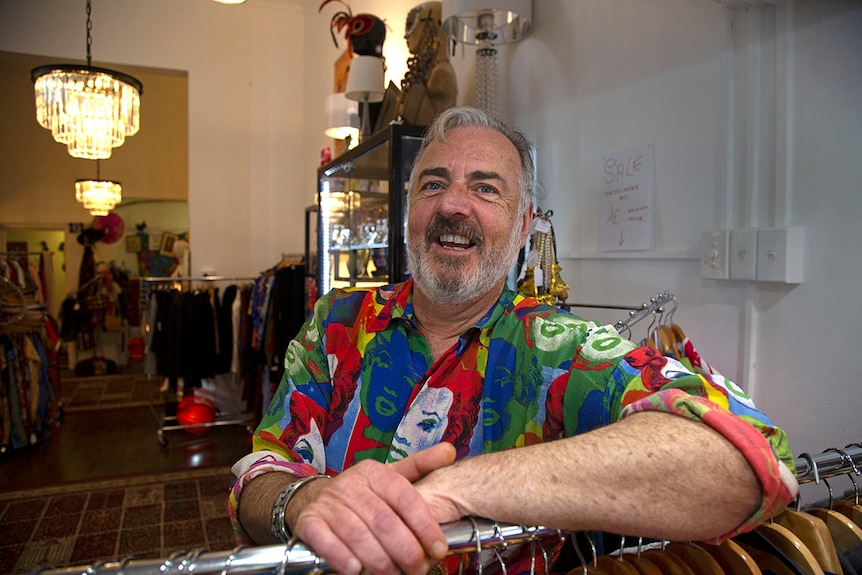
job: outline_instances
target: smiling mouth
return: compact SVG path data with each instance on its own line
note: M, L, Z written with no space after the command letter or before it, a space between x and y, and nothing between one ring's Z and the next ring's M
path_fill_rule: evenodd
M443 234L437 238L437 242L441 247L454 250L463 251L475 246L476 244L464 236L455 234Z

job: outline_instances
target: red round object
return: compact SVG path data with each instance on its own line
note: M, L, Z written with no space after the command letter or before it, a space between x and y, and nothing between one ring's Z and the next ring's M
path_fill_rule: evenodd
M144 361L145 355L145 343L142 337L133 337L128 340L127 348L128 347L130 362L137 363Z
M188 395L181 400L177 409L177 420L180 425L187 426L186 430L194 434L202 434L206 432L208 427L201 425L215 422L216 408L212 401L205 398L192 395Z
M119 240L125 234L125 223L121 216L114 212L110 212L104 216L96 216L93 221L93 228L105 232L100 241L107 244L113 243Z

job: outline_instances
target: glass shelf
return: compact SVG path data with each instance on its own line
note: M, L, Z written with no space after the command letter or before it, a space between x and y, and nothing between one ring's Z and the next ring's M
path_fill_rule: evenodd
M409 175L413 160L420 147L424 128L400 124L392 124L318 169L318 284L321 295L332 288L400 282L409 277L404 246L406 219L405 206Z

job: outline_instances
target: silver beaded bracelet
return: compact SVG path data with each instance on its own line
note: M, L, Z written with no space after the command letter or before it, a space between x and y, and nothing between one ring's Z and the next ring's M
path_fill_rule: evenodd
M282 543L286 543L290 540L291 535L286 525L285 518L285 511L290 500L301 487L315 479L326 478L330 477L327 475L313 475L300 478L296 480L286 487L278 496L273 507L271 515L271 531L276 540Z

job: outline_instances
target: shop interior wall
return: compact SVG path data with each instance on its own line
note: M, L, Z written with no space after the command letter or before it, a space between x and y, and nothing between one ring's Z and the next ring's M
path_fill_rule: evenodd
M862 145L862 63L862 7L858 2L791 0L764 9L732 10L716 1L683 0L654 2L585 0L573 3L562 0L533 3L536 32L504 54L505 111L537 142L541 205L553 211L564 275L575 301L635 304L666 288L677 294L681 305L675 317L711 364L746 388L777 423L787 429L795 452L814 451L858 441L862 390L856 375L862 367L856 344L862 334L862 312L857 293L862 277L862 237L856 223L862 215L862 197L854 170ZM610 253L600 251L602 154L646 143L655 144L655 248L644 252ZM703 279L700 274L701 233L714 228L761 228L793 225L804 228L804 280L801 284Z

